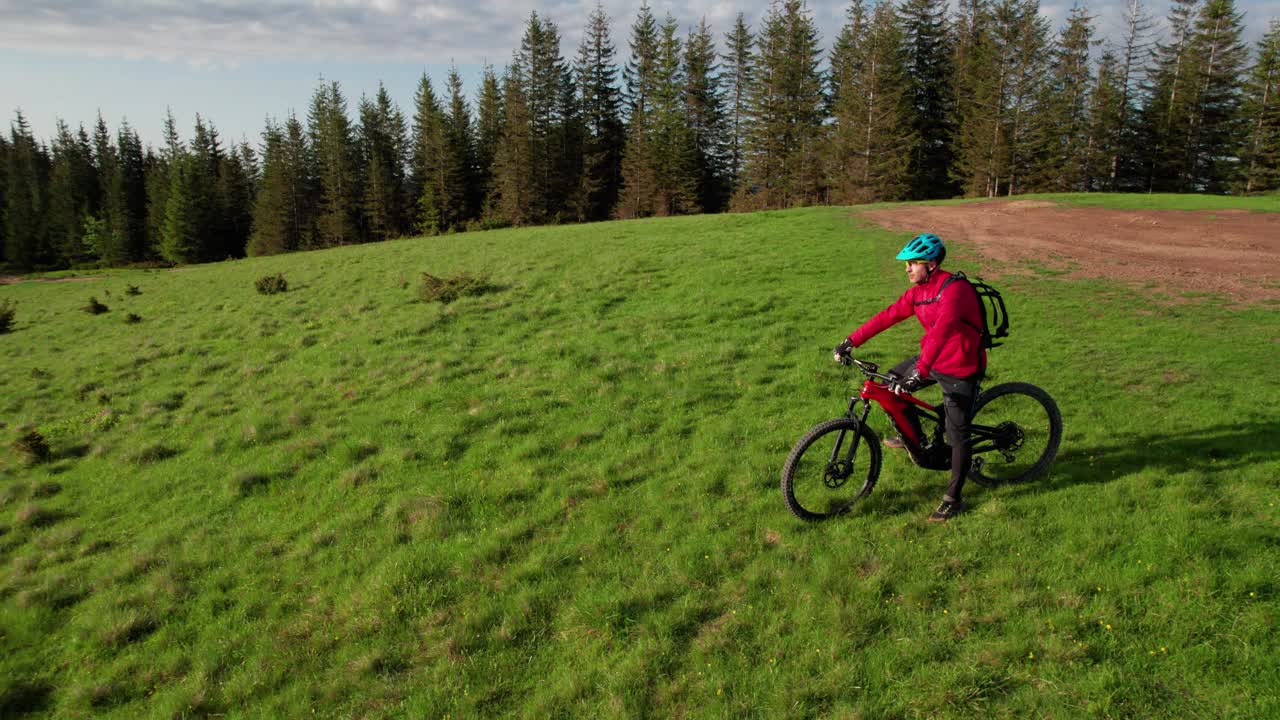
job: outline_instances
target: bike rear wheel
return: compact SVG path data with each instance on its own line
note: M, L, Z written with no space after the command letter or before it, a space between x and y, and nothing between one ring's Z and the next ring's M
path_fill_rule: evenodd
M977 403L970 434L973 445L973 463L969 475L978 483L987 486L1026 482L1036 479L1046 472L1054 459L1061 441L1063 425L1060 411L1051 396L1042 389L1028 383L1007 383L995 386L981 393Z
M878 478L881 466L881 444L875 432L856 419L838 418L817 425L798 441L785 462L781 477L781 489L786 506L796 516L807 521L817 521L848 512L856 501L870 494Z

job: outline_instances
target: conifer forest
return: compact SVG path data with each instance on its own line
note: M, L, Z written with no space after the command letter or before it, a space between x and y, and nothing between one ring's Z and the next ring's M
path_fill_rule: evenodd
M0 140L0 264L14 271L202 262L474 229L832 204L1090 191L1258 194L1280 190L1280 21L1273 20L1253 46L1244 42L1245 19L1231 0L1174 0L1160 29L1142 0L1128 0L1121 34L1103 44L1088 10L1076 6L1060 27L1051 27L1037 0L960 0L954 13L944 0L851 1L842 26L825 39L801 0L778 0L754 28L739 15L731 28L681 27L642 4L620 39L600 6L586 17L580 45L566 56L558 26L534 12L505 68L486 67L480 88L465 88L456 70L440 83L423 74L409 108L401 107L381 86L352 105L338 82L319 82L304 115L269 119L257 145L225 143L213 125L197 116L194 129L180 129L169 114L161 147L146 146L126 121L111 129L100 115L90 126L59 121L48 141L39 139L19 110Z

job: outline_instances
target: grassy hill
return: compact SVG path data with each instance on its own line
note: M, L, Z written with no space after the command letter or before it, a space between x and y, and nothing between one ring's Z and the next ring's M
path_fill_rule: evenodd
M1265 717L1280 714L1280 602L1276 309L1150 298L1143 290L992 264L959 245L948 264L995 280L1011 304L1013 338L993 353L990 383L1024 379L1056 397L1067 429L1052 475L1030 486L967 490L973 512L941 528L924 523L947 480L889 452L877 492L849 518L805 526L784 510L777 474L789 448L815 422L841 414L857 377L830 362L829 347L906 287L895 253L905 238L867 226L847 209L813 209L494 232L412 240L163 271L121 272L81 283L26 283L0 288L18 306L16 329L0 341L0 714L57 717L403 717ZM418 299L422 275L487 274L491 291L444 305ZM919 329L906 322L869 344L870 358L893 363L914 350ZM51 458L32 465L13 443L33 425L48 440ZM259 296L254 279L281 272L289 292ZM97 316L80 311L92 294L111 310Z

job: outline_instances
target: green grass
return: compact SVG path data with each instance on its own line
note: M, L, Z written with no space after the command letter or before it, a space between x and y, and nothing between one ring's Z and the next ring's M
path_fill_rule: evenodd
M790 446L813 424L843 412L855 377L830 363L830 346L905 289L895 253L905 237L873 229L843 209L814 209L464 234L164 271L127 271L80 283L24 283L0 289L18 304L15 327L0 346L0 716L93 717L450 717L1269 717L1280 713L1277 385L1275 310L1195 301L1163 305L1113 283L1008 274L995 283L1009 300L1014 335L992 354L992 382L1036 382L1055 396L1066 420L1062 452L1049 478L1028 486L968 490L973 512L941 528L924 522L947 480L889 453L877 491L848 519L806 526L785 512L777 475ZM421 274L487 276L492 291L445 304L420 301ZM919 328L903 323L867 346L871 358L893 363L914 350ZM50 459L30 465L11 445L34 425L49 442ZM999 270L961 245L948 263L967 272ZM289 291L259 296L253 280L281 272ZM93 294L113 310L97 317L78 310Z

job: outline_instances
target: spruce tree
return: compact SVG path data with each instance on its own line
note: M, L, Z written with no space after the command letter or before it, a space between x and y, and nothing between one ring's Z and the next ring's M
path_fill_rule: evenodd
M727 175L729 195L737 191L744 161L744 143L749 110L749 92L753 82L755 68L754 37L741 12L737 14L733 30L725 36L726 52L723 56L725 67L724 79L727 108L728 142Z
M841 70L844 76L839 83L841 90L835 112L831 159L833 170L830 181L833 203L852 204L898 199L906 195L910 184L910 150L915 143L911 120L912 100L906 80L908 58L902 30L890 2L879 2L868 20L856 7L843 34L847 38Z
M1272 20L1267 33L1258 43L1256 61L1250 73L1242 115L1247 123L1248 132L1241 156L1241 179L1237 185L1245 194L1272 191L1280 188L1280 20Z
M445 127L445 140L449 162L449 172L447 201L454 219L454 225L459 227L477 217L480 201L476 191L475 168L475 139L470 107L464 93L461 77L456 68L451 66L448 78L449 97L448 110L444 117Z
M170 170L170 189L166 203L165 220L162 230L160 254L168 262L179 264L198 262L203 259L200 210L198 206L201 190L197 185L204 173L199 166L203 163L197 156L184 152L175 161Z
M1143 105L1141 122L1144 142L1148 146L1145 189L1149 191L1184 192L1191 188L1191 158L1194 152L1186 143L1191 132L1192 118L1199 91L1196 63L1197 56L1193 49L1194 22L1198 12L1199 0L1173 0L1167 20L1169 31L1167 42L1158 43L1152 57L1152 66L1147 72L1149 100Z
M167 109L163 127L164 144L146 168L147 220L147 252L149 256L159 257L166 212L168 194L171 181L170 174L175 161L183 151L183 146L178 133L176 123L171 111Z
M502 94L503 100L503 130L494 158L492 179L488 204L492 209L492 224L525 225L537 222L538 218L534 200L532 146L530 111L527 104L525 90L526 85L521 64L513 60L504 73Z
M656 213L663 216L696 212L700 210L697 193L698 177L693 133L686 121L686 108L684 102L685 81L681 62L682 48L675 19L669 14L660 29L651 108L653 159L656 176L654 207Z
M245 255L252 228L253 208L260 180L260 171L256 155L247 142L243 140L222 158L218 175L219 206L224 214L222 225L225 234L220 243L226 258L239 258Z
M590 221L607 219L617 203L622 182L621 163L625 135L621 117L621 99L618 87L618 70L615 59L616 51L611 38L608 18L599 2L590 16L574 67L578 92L578 103L584 128L583 161L578 193L581 200L580 219Z
M953 76L954 42L946 19L947 3L943 0L907 0L901 7L906 58L906 90L910 105L909 118L912 141L910 153L908 198L916 200L951 197L958 193L959 188L951 177L950 170L954 160L953 147L955 128L955 98Z
M692 135L693 156L696 173L696 201L704 212L720 212L728 201L728 137L724 96L714 38L704 18L690 34L686 44L684 74L685 78L684 99L686 122Z
M630 57L624 69L624 98L627 115L626 140L622 160L622 186L615 214L622 218L646 217L655 214L658 180L657 148L654 139L657 125L653 116L658 72L659 35L656 21L646 1L642 2L632 26L629 41Z
M1124 92L1122 63L1112 50L1106 49L1099 60L1091 90L1088 107L1089 136L1092 144L1087 148L1085 158L1087 183L1090 190L1109 190L1115 187L1118 159L1123 155L1132 157L1121 145L1124 141L1123 124Z
M52 262L55 256L48 241L47 213L48 207L48 159L39 143L35 139L22 112L18 110L10 128L10 138L6 164L4 230L4 259L17 270L31 270Z
M146 193L144 159L140 138L126 121L122 121L117 136L117 142L110 176L106 179L103 205L105 209L107 241L102 250L102 260L109 265L119 265L143 259L146 254Z
M503 132L504 108L501 86L492 66L486 65L483 72L481 88L477 104L477 117L475 133L475 181L474 193L478 203L476 210L483 222L488 222L494 216L494 210L489 201L492 194L494 161Z
M534 222L545 222L555 219L564 205L570 190L577 187L577 176L570 177L580 150L574 147L576 114L572 105L571 74L561 54L559 32L553 22L539 17L535 10L530 16L514 63L520 70L518 77L524 82L523 93L528 115L529 159L531 174L529 178L530 208ZM508 117L507 131L515 132Z
M824 81L819 68L819 39L810 14L801 0L782 0L773 5L758 39L759 56L750 98L750 120L748 125L743 187L735 198L735 206L746 209L758 207L785 207L815 203L823 199L821 150L824 140Z
M362 190L358 183L357 166L358 153L344 97L337 81L319 84L314 94L308 116L309 141L315 162L315 175L318 193L316 220L316 241L323 247L349 244L361 241L358 231L359 207Z
M1195 22L1193 40L1193 54L1198 86L1186 142L1189 149L1190 189L1197 192L1223 193L1227 191L1238 172L1240 151L1247 129L1240 112L1244 90L1244 76L1249 54L1241 39L1243 31L1242 13L1237 12L1233 0L1208 0Z
M408 143L406 122L381 82L374 100L362 97L359 107L361 148L363 155L365 184L361 207L371 240L382 240L401 235L406 229L405 197L406 193L404 169Z
M287 155L283 130L269 119L262 135L262 182L253 207L253 225L245 253L250 256L274 255L297 249L297 238L290 231L290 217Z
M254 201L252 230L246 252L250 255L271 255L311 247L314 216L314 183L309 174L311 166L306 135L296 116L291 115L282 128L269 120L263 134L261 184Z
M1105 126L1107 135L1098 137L1100 145L1110 149L1106 187L1112 191L1142 189L1146 186L1143 168L1145 157L1143 138L1138 121L1143 100L1144 68L1148 66L1152 47L1152 21L1141 0L1128 0L1123 19L1121 45L1114 71L1107 73L1106 82L1113 83L1118 90L1112 104L1099 105L1097 109L1103 118L1114 117L1114 122ZM1105 97L1108 91L1100 90L1100 94Z
M1035 118L1037 164L1027 182L1031 189L1059 192L1079 192L1093 189L1094 160L1092 155L1096 142L1089 113L1094 81L1090 61L1090 52L1093 44L1092 18L1084 7L1077 5L1072 10L1067 22L1052 47L1048 81Z
M87 263L96 258L84 244L86 218L91 216L91 209L97 188L97 179L94 173L91 149L81 127L81 136L74 134L60 118L56 124L56 134L52 146L52 167L50 183L49 239L60 265L72 266Z
M413 185L415 196L415 229L420 233L432 235L444 232L452 225L449 201L450 191L451 160L449 156L444 113L429 77L423 73L415 97L415 112L413 130Z

